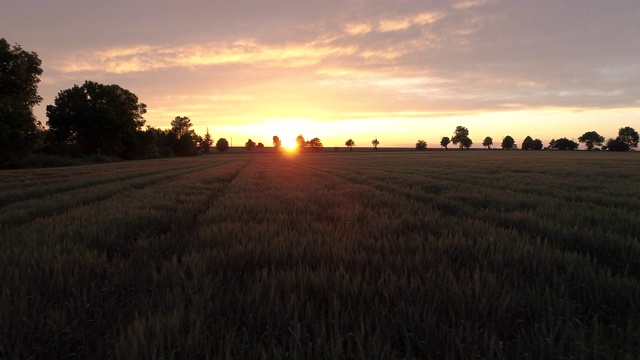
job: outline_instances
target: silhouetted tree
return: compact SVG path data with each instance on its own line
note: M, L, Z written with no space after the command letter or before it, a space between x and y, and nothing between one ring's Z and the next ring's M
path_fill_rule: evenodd
M224 138L220 138L216 143L216 147L219 152L225 152L229 149L229 145L228 141Z
M210 149L210 148L213 144L213 143L208 127L207 128L206 133L201 145L201 148L204 152L209 153Z
M588 131L590 132L585 132L583 135L578 138L579 142L584 143L587 148L587 150L591 151L596 145L598 146L602 146L602 145L605 140L605 138L597 133L596 131Z
M35 52L27 52L18 45L11 46L3 37L0 41L0 163L16 160L28 154L41 146L43 135L43 130L40 124L33 115L33 107L41 102L42 98L37 94L37 86L40 81L39 77L42 73L41 61Z
M542 150L543 146L543 144L541 140L539 139L535 139L533 142L533 150Z
M307 145L307 143L304 138L301 134L296 137L296 148L300 151L304 149Z
M169 145L172 149L174 154L180 156L192 156L197 155L199 146L202 142L202 139L191 129L192 123L189 117L177 116L171 122L171 128L169 132L168 141Z
M376 137L373 141L372 139L372 144L374 148L374 150L377 150L377 148L380 143Z
M556 141L555 139L551 139L549 143L548 149L555 149Z
M316 137L312 139L311 139L306 145L314 151L319 151L323 149L323 145L320 139Z
M176 116L171 122L171 131L173 131L176 135L179 138L188 133L191 127L192 127L192 123L189 117Z
M264 144L262 142L258 142L257 147L259 149L260 149L264 148Z
M626 143L621 141L619 136L615 139L610 138L607 142L605 146L604 145L603 150L614 151L618 152L629 151L630 149L629 145Z
M441 140L440 145L446 149L448 149L448 145L451 141L449 137L443 137Z
M351 139L350 139L346 141L345 144L350 150L351 152L354 145L355 147L355 142Z
M523 141L521 149L524 150L532 150L534 146L534 140L529 136L527 136Z
M60 92L55 100L55 105L46 106L50 137L50 141L61 147L74 148L81 154L100 153L113 156L122 156L125 152L126 148L132 146L136 140L136 132L144 125L145 121L142 116L146 111L146 105L138 102L137 96L129 91L117 85L105 85L90 81L86 81L82 86L75 85L71 88Z
M461 126L457 126L454 132L454 136L451 140L454 145L459 144L460 148L460 149L467 148L467 149L472 145L472 141L471 140L468 136L469 134L469 130L465 127Z
M559 150L576 150L579 146L579 144L573 141L566 138L563 138L555 140L554 144L554 148L558 149Z
M621 142L625 144L630 148L637 148L639 141L639 136L638 132L634 129L630 127L619 128L619 131L617 141Z
M512 149L512 148L515 143L515 141L511 136L507 135L503 140L501 144L501 148L504 149L508 150Z
M492 138L488 136L484 139L482 145L487 147L489 150L493 144Z
M247 151L251 151L252 150L256 147L256 143L249 139L245 144L245 148Z
M422 140L418 140L415 146L416 149L419 150L425 150L427 149L427 145L426 141Z
M273 136L273 147L277 150L279 150L280 149L282 145L281 141L278 136Z

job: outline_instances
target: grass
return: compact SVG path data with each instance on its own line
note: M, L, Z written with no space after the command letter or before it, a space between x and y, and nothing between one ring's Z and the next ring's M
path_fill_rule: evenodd
M290 155L268 154L228 154L193 158L126 162L58 169L0 171L0 358L402 358L635 358L640 351L640 207L640 158L633 153L458 151L420 152L349 152Z

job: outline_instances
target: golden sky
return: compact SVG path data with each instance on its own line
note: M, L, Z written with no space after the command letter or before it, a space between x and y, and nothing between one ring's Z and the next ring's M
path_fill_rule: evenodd
M546 143L552 138L575 138L592 129L607 137L615 137L619 127L630 126L640 130L640 7L636 0L516 0L436 1L414 0L238 0L140 0L88 1L8 0L0 14L0 36L40 55L44 71L39 90L45 101L35 110L39 120L46 122L45 109L60 91L88 80L120 85L136 94L148 106L147 125L166 128L175 116L190 116L196 131L203 135L207 127L214 138L234 138L234 145L242 145L248 138L270 145L273 134L288 143L298 134L321 138L326 146L340 146L351 137L358 146L369 146L375 136L382 146L413 146L419 138L436 148L442 136L451 136L457 125L467 126L476 148L490 135L497 146L509 134L520 144L527 134Z

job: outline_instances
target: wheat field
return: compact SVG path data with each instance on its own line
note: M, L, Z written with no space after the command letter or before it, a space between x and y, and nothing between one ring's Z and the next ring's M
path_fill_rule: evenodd
M330 359L457 358L636 358L640 351L640 158L637 153L528 151L375 151L290 154L266 153L226 154L62 168L0 172L0 358L235 359L319 358Z

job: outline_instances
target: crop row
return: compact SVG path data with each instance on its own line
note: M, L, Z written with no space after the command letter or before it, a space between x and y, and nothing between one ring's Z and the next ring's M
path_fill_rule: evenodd
M205 156L192 161L140 162L144 173L165 164L164 180L149 174L150 183L137 189L128 185L106 197L36 214L31 222L17 221L1 229L0 268L7 275L0 294L0 357L68 357L169 358L402 358L420 357L493 358L633 357L640 349L640 314L635 305L640 299L638 249L637 168L624 165L637 160L628 153L606 158L611 167L592 171L603 158L584 158L556 153L488 156L478 153L460 158L457 152L401 154L330 154ZM573 183L563 175L587 168L589 175ZM621 168L627 169L623 176L614 176Z

